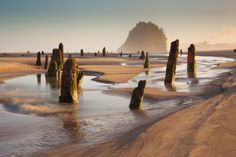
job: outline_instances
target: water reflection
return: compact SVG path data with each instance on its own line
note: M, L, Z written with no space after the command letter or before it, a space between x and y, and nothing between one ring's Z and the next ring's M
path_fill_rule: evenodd
M45 74L45 76L46 84L50 86L51 89L59 89L61 86L61 73L58 73L60 74L56 77L50 77Z
M41 83L41 74L37 74L36 76L37 78L37 82L39 86Z
M78 110L78 105L74 105L72 106L68 106L73 108L70 110L73 112L70 112L63 114L58 117L63 123L63 128L64 128L69 139L72 143L75 142L77 142L79 140L83 140L83 135L80 122L77 115L76 111Z

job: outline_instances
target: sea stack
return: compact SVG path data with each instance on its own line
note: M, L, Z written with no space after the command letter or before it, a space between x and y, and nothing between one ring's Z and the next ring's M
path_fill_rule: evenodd
M45 60L45 64L44 67L46 71L48 68L48 54L46 54Z
M196 62L195 58L196 52L195 45L193 44L192 43L188 49L187 65L187 70L189 79L190 78L195 78L196 76Z
M39 51L37 54L36 66L41 66L41 53Z
M144 95L144 92L146 84L146 80L140 80L138 84L138 88L137 86L133 91L132 96L129 107L131 109L140 109L142 107L142 103Z
M144 66L144 68L148 69L150 65L149 62L149 57L148 52L146 52L146 56Z
M77 61L75 58L71 57L64 63L63 70L61 84L61 95L59 98L59 102L62 103L74 103L72 104L78 103L78 85L77 87L78 71L79 70L78 67Z
M154 53L163 52L167 52L167 38L162 28L151 22L138 22L135 27L130 31L126 40L124 43L118 50L120 53L120 51L128 53L135 53L140 50L143 50L147 52Z
M64 63L64 47L62 43L59 44L59 48L61 55L61 57L62 67Z
M53 49L53 50L50 63L47 74L48 77L56 77L59 75L55 75L62 70L62 58L61 54L62 54L59 49Z
M177 41L173 41L171 44L170 53L169 51L169 56L167 64L166 73L165 80L165 84L172 84L175 79L176 71L176 67L177 61L179 50L179 40L175 40Z
M102 51L102 55L105 56L106 56L106 48L104 47Z

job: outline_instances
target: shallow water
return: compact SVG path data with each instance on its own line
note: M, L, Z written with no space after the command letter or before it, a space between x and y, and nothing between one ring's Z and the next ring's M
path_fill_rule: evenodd
M132 88L136 86L140 79L141 80L146 80L147 82L147 87L156 88L165 91L189 92L197 92L201 90L204 85L218 78L222 73L228 72L231 70L227 69L214 69L218 64L235 61L233 59L221 57L198 56L196 58L196 63L197 77L195 78L188 78L187 75L187 66L186 62L187 58L187 55L183 55L178 57L178 64L176 68L176 80L174 86L170 87L166 87L164 83L166 67L158 68L154 68L146 72L141 73L136 76L130 80L126 83L117 84L109 87L112 88ZM150 60L151 63L161 63L166 62L167 58L167 55L159 55L155 56L152 56ZM132 65L141 66L135 63L128 63ZM126 64L122 66L126 66L128 64ZM161 61L160 59L161 56Z
M30 156L34 153L57 147L63 144L77 143L88 144L98 143L119 135L131 129L156 119L189 105L193 102L201 100L201 98L188 99L184 100L172 100L156 102L145 98L142 111L130 111L128 107L131 95L123 96L107 94L107 91L111 88L136 87L139 80L146 79L149 87L158 88L162 90L167 90L163 84L165 68L157 68L149 71L149 74L142 73L136 76L127 83L123 84L117 84L113 85L109 84L99 83L91 80L96 76L85 76L79 92L79 105L62 105L58 103L58 98L60 94L60 85L57 81L46 78L44 74L30 75L16 78L5 81L5 84L0 84L1 103L0 108L0 156ZM191 79L187 79L185 62L185 55L178 60L181 64L177 66L176 89L178 91L194 92L200 90L198 86L213 80L221 73L228 70L214 70L213 67L220 63L231 61L230 59L214 57L197 57L198 71L198 83L192 87L186 83L193 81ZM154 57L151 62L161 61ZM165 59L163 56L161 62Z

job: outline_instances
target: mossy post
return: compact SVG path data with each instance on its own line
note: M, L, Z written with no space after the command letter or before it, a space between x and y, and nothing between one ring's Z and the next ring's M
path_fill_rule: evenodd
M166 73L165 80L165 84L172 84L175 79L176 71L176 67L177 61L179 50L179 40L175 40L177 41L173 41L171 44L171 46L168 60L167 64Z
M62 60L61 51L58 49L53 49L53 50L50 63L49 66L47 74L48 77L56 77L59 76L55 74L58 74L62 69Z
M193 44L192 43L188 49L187 65L187 69L188 77L191 78L195 78L196 76L196 62L195 58L196 52L195 45Z
M46 71L48 68L48 54L46 54L45 60L45 64L44 67Z
M142 105L144 94L144 92L146 84L146 80L141 80L140 82L139 80L138 87L136 87L133 91L132 96L129 107L131 109L139 109L143 106Z
M145 59L145 54L143 50L141 53L140 59L144 59L143 60Z
M41 66L41 53L39 51L37 54L36 66Z
M62 43L60 43L59 46L59 48L58 48L61 54L60 55L61 59L61 63L63 67L64 61L64 47Z
M102 54L105 58L106 54L106 48L104 47L102 51Z
M150 67L149 58L148 52L146 52L146 56L144 64L144 68L148 69Z
M81 72L78 72L77 81L77 86L79 87L81 84L84 76L84 72L83 71L79 71Z
M59 102L62 103L74 103L72 104L78 103L78 87L77 83L78 75L78 66L77 61L75 58L71 57L65 62L63 69L61 84L61 95L59 98Z

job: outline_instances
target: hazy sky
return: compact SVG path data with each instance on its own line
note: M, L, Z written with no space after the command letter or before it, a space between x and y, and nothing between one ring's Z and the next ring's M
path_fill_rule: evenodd
M140 21L151 21L164 28L169 42L177 38L183 43L210 41L212 43L221 43L236 42L236 0L0 0L0 51L36 51L41 50L48 51L57 46L59 42L63 42L66 51L77 51L82 48L91 51L96 51L100 49L104 46L109 50L115 51L126 39L129 31Z

